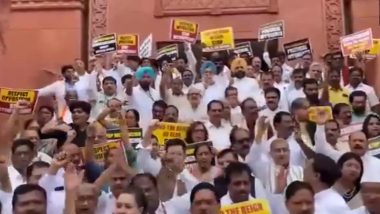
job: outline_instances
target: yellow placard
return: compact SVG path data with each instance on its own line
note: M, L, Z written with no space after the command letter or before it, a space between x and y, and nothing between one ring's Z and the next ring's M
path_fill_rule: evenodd
M328 120L329 120L333 119L332 110L330 106L313 106L308 109L308 114L309 120L313 122L317 122L317 118L322 114L327 114L328 116Z
M16 104L18 100L25 100L29 102L30 102L30 106L24 109L21 109L19 113L22 114L29 114L33 112L37 100L38 92L35 90L20 89L0 88L0 112L10 114L12 111L12 105Z
M118 44L118 45L123 46L133 46L137 45L137 40L138 36L134 34L120 34L122 35L118 35L118 40L117 38Z
M157 139L160 146L164 146L167 140L177 138L183 139L183 141L186 137L186 133L189 126L189 124L181 123L173 123L161 122L159 128L154 131L153 134Z
M97 163L102 164L104 163L105 156L105 152L108 150L118 148L122 145L120 145L121 141L110 141L110 142L99 144L94 144L93 148L94 154L94 158Z
M174 19L173 22L173 27L175 31L181 32L185 32L193 34L193 33L197 33L197 31L198 25L195 23L183 20L178 19Z
M220 28L202 31L200 34L201 36L201 40L203 51L204 52L210 52L223 50L234 49L235 47L233 29L232 27L227 27L223 28Z
M259 199L255 199L248 201L234 204L221 207L220 214L269 214L271 213L268 201L267 200Z
M373 39L373 45L371 49L369 50L367 54L374 55L378 55L380 52L380 39Z

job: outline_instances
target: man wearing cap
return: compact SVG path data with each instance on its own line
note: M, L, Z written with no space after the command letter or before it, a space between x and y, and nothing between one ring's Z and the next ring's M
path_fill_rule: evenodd
M212 100L223 100L224 98L224 93L225 89L228 85L228 82L221 81L215 80L215 76L217 75L217 67L213 62L209 61L205 61L201 66L200 72L202 76L202 82L195 84L194 87L203 91L204 92L203 96L202 103L206 105Z
M153 81L154 81L156 73L154 72L153 68L149 67L141 67L135 72L135 77L138 82L138 86L133 86L133 79L131 78L126 79L124 83L125 90L128 97L128 102L131 109L136 109L140 114L140 124L143 129L147 128L149 124L152 119L152 113L151 109L154 102L161 99L158 91L151 87Z
M238 89L239 98L238 96L238 98L240 102L241 102L247 98L252 96L253 93L258 91L259 89L259 85L256 79L246 77L247 65L247 63L245 59L241 58L237 58L233 60L231 64L231 68L233 80L232 86L233 86Z

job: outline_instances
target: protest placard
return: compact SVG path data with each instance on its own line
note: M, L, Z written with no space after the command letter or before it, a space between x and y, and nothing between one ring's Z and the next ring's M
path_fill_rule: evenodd
M333 118L332 110L330 106L313 106L308 108L308 113L309 121L314 122L316 122L318 117L322 114L327 114L328 116L328 120L334 119Z
M259 199L255 199L251 200L239 203L228 205L221 207L220 214L232 214L230 213L237 214L271 214L270 208L269 204L267 200Z
M247 41L247 42L236 43L235 46L235 48L231 50L229 50L230 54L232 52L238 55L239 56L244 53L246 53L251 57L253 56L252 45L251 47L251 42Z
M136 34L120 34L122 35L118 35L117 39L118 45L118 51L119 49L122 53L131 54L138 54L139 48L139 36Z
M285 29L284 28L284 21L282 20L278 21L277 21L265 24L261 26L260 27L258 31L258 40L261 41L272 40L280 38L283 38L284 36Z
M173 61L177 59L179 54L178 47L178 45L176 44L170 44L172 45L168 45L157 50L157 52L156 59L159 60L164 56L166 55L166 56L170 57Z
M189 124L181 123L173 123L161 122L159 125L159 126L160 127L153 131L153 135L157 138L158 143L160 146L164 146L167 140L176 138L185 139L186 135L186 132L189 126Z
M135 149L142 141L143 135L142 128L129 128L128 130L129 138L129 142L132 146ZM110 140L120 140L121 138L121 133L119 128L114 128L116 129L108 129L107 132L107 139Z
M152 56L153 44L153 38L152 34L149 34L143 41L139 47L139 57L142 58L150 58Z
M233 29L232 27L227 27L223 28L220 28L207 30L203 31L200 33L201 37L202 51L205 52L211 52L224 50L233 49L235 48Z
M309 53L311 54L311 45L308 38L304 39L303 39L287 43L283 45L283 48L288 60L290 61L295 60L301 58L304 54Z
M15 105L16 104L18 100L25 100L29 102L30 102L30 106L26 108L19 111L20 114L31 114L33 111L36 104L37 99L38 91L30 89L16 89L4 88L0 88L0 112L3 113L10 114L12 113L13 105Z
M100 36L94 39L92 43L93 53L96 55L112 52L116 51L117 49L117 41L116 34L108 34L106 35Z
M170 36L171 40L180 41L184 42L195 43L197 39L198 32L199 26L197 23L191 22L184 20L176 19L172 19L170 29Z
M373 44L371 48L370 49L365 51L363 57L368 60L370 60L375 59L380 52L380 39L373 39ZM356 59L356 55L355 54L351 54L349 57L353 59Z
M379 158L380 156L380 135L379 137L375 137L375 138L368 139L368 142L369 154L371 154L371 155Z
M185 164L191 164L196 162L195 157L195 156L194 152L196 147L199 146L203 145L207 145L211 147L212 146L212 142L210 141L204 141L206 142L202 142L187 144L186 147L186 156L187 156L185 160Z
M341 49L344 56L348 56L357 52L359 52L369 50L372 48L373 42L372 30L373 29L370 28L348 35L340 37Z

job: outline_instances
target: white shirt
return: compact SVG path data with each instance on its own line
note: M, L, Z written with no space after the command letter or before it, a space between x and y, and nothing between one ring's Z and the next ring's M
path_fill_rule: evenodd
M7 214L8 213L12 213L12 202L13 192L5 192L1 190L0 191L0 202L2 206L1 213Z
M8 166L8 171L10 182L12 187L12 191L13 191L19 186L23 184L26 184L26 180L24 180L24 179L20 173L11 165L12 166Z
M234 126L236 126L240 124L244 121L244 115L243 117L242 112L240 107L239 105L233 108L231 106L230 114L231 112L231 124Z
M160 99L160 96L158 91L152 88L149 89L149 91L144 91L139 85L134 87L133 86L133 91L131 96L128 96L129 106L130 109L135 109L139 112L140 116L140 124L144 131L145 130L146 130L150 123L152 119L152 107L154 102Z
M213 147L219 151L224 150L222 149L229 148L231 144L229 137L232 127L229 123L221 121L221 126L219 127L214 126L210 121L207 121L205 124L206 128L208 132L209 140L212 141Z
M284 63L282 66L283 73L282 76L282 80L285 82L289 83L291 80L291 76L293 72L294 68L293 70L293 67L289 66L288 64Z
M293 134L287 139L285 140L289 143L290 156L289 163L290 165L301 166L303 167L305 164L306 158L301 148L294 138L294 134ZM264 162L265 161L269 161L271 160L269 154L270 150L270 146L273 141L279 137L275 135L267 141L262 143L263 148L263 152L261 156Z
M59 80L42 88L38 89L38 95L39 97L48 96L54 96L57 102L57 105L59 114L61 114L63 110L66 105L65 97L66 91L66 84L64 80Z
M180 111L179 114L179 121L187 123L189 123L189 124L195 121L208 121L207 108L204 104L200 104L197 108L193 109L190 105L186 107L184 111Z
M236 78L233 79L233 83L232 86L238 89L238 98L239 102L242 102L247 98L251 97L251 94L256 91L259 90L259 85L256 79L247 77L243 77L242 79Z
M227 86L221 81L217 82L216 80L215 83L213 85L209 85L206 89L203 83L198 83L194 85L194 87L202 91L203 91L203 95L201 103L206 106L207 106L208 103L213 100L224 100L224 95L225 89Z
M349 211L350 211L350 209L344 200L343 197L334 190L330 188L315 194L315 209L316 213L323 212L328 213L343 214Z
M97 117L107 106L108 101L114 98L115 98L121 101L122 105L125 106L127 102L127 98L125 94L126 93L117 93L111 96L107 96L104 92L98 92L95 106L92 108L91 113L92 118L97 118Z
M351 93L354 91L358 91L360 90L366 93L367 97L367 111L369 112L371 107L372 107L379 104L379 99L373 87L370 86L363 83L361 83L355 88L349 84L345 86L346 90L347 88L350 94Z
M298 98L305 98L306 96L303 91L303 88L297 89L293 86L289 86L286 92L285 92L287 96L288 105L291 106L292 102Z
M331 145L327 143L324 128L324 126L318 125L315 134L316 152L319 152L328 156L337 162L339 159L344 153L343 151L339 151L334 149ZM362 180L371 180L380 182L380 159L379 159L375 157L371 156L369 152L366 152L368 153L361 157L363 162L363 173Z
M90 85L90 75L87 73L82 74L84 75L78 76L78 80L75 84L75 89L77 93L78 97L78 100L89 102L91 97L92 93Z
M265 108L266 104L265 94L263 89L258 89L260 90L254 93L253 94L253 98L256 102L259 108ZM277 88L280 90L280 94L279 107L280 108L284 111L288 111L289 107L286 95L284 91L280 88Z

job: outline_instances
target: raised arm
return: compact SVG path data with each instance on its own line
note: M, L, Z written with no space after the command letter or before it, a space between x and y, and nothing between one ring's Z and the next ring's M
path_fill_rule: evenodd
M170 88L171 76L172 75L171 72L168 67L164 68L163 68L162 72L162 76L159 89L160 93L160 95L162 98L165 102L168 96L168 89Z
M65 195L66 195L65 200L64 214L76 214L75 203L77 199L77 191L82 182L84 175L84 170L83 170L78 173L74 165L75 164L69 163L67 167L64 175Z
M196 77L197 76L196 67L197 60L192 50L191 43L189 43L185 42L184 45L185 49L185 53L188 61L188 68L193 72L193 76ZM194 79L193 81L195 81L195 77Z
M336 161L340 158L343 153L334 149L327 141L326 138L325 128L325 124L327 120L327 114L325 117L322 112L320 115L318 115L316 123L317 123L317 126L314 138L315 140L315 152L324 154Z
M4 192L8 193L12 193L12 188L9 176L8 169L7 158L4 156L0 156L0 185L1 183L0 189Z
M95 137L96 131L96 125L95 123L91 123L87 128L86 132L87 134L87 138L85 143L84 156L84 160L86 163L95 161L94 160L94 151L93 146L94 148L95 141L96 135Z

